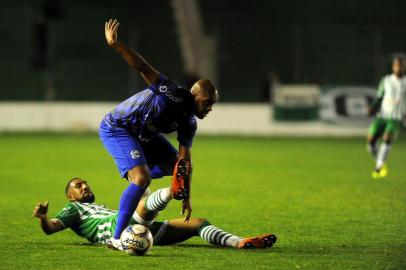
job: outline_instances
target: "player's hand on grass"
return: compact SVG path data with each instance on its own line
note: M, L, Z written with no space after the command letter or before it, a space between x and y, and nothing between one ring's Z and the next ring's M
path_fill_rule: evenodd
M189 199L185 199L187 200L183 200L182 205L182 210L181 215L183 216L185 213L186 211L186 215L184 220L185 222L189 222L191 216L192 210L191 204Z
M37 203L37 204L34 209L33 213L32 218L35 217L41 218L41 219L46 217L48 211L48 207L49 203L47 200L45 203Z
M115 44L117 43L117 33L119 25L119 22L115 19L111 19L107 22L105 22L105 34L106 40L109 46L111 47Z

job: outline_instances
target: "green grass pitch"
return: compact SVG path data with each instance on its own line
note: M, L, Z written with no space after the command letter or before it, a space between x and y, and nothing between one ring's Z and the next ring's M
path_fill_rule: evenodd
M69 230L48 237L41 232L38 219L31 219L32 210L36 202L49 200L51 216L65 204L64 187L68 179L78 176L88 180L94 190L98 202L116 208L122 191L127 183L120 179L113 162L95 135L8 134L0 136L0 210L0 269L244 269L406 269L406 140L400 140L395 143L389 159L390 176L385 180L372 180L369 175L373 166L370 156L366 153L363 139L309 139L197 137L193 148L194 170L192 199L194 217L205 217L215 225L241 236L250 236L270 232L276 233L279 238L275 247L269 250L245 251L214 247L197 238L175 246L153 247L149 255L142 257L133 257L98 246L89 245ZM175 201L161 214L160 219L178 218L181 204ZM153 181L152 189L170 184L170 177Z

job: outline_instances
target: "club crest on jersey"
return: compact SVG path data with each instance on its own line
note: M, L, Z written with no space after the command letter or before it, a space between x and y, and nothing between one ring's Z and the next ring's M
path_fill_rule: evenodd
M130 154L133 160L134 159L138 159L141 155L139 151L134 149L134 150L131 151Z

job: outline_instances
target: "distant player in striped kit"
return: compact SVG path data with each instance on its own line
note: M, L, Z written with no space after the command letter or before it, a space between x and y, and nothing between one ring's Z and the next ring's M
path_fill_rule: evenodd
M384 77L380 82L376 97L369 109L369 116L377 115L370 125L367 138L368 144L368 150L372 155L375 160L375 167L372 173L372 177L376 179L386 177L388 173L388 169L386 162L393 141L401 128L403 118L406 112L406 83L405 70L406 66L404 57L394 57L392 64L392 74ZM381 140L379 147L377 143L380 138Z
M276 241L276 237L272 234L268 234L257 237L247 238L243 238L224 231L210 224L206 219L198 218L191 218L188 223L181 219L176 219L159 222L155 221L158 212L163 210L172 199L172 188L168 187L157 190L149 195L147 190L132 217L129 224L141 224L148 227L153 235L155 245L167 245L182 242L194 236L199 236L210 244L227 247L240 248L254 248L254 249L271 247ZM74 178L68 182L65 190L66 196L70 202L52 219L47 216L48 208L48 202L42 203L38 203L34 209L33 216L39 218L42 230L48 235L70 228L79 236L85 238L92 243L107 244L108 240L114 233L118 217L118 212L114 210L109 209L102 205L95 203L95 197L88 184L85 180L78 178Z

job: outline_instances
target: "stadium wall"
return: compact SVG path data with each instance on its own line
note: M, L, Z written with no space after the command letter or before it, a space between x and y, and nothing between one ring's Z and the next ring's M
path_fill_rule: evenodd
M315 137L326 136L337 137L360 136L364 135L366 131L366 126L336 125L320 121L292 122L279 122L273 120L272 108L269 104L261 103L220 103L215 106L213 111L204 121L198 120L198 134L258 136L306 136ZM106 113L114 108L117 103L105 102L0 102L0 132L96 132L101 120Z

